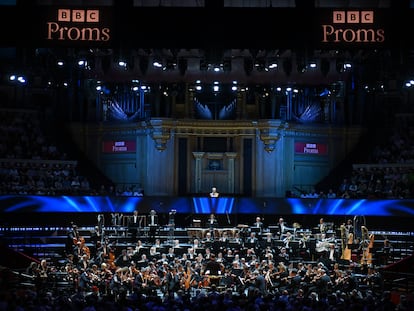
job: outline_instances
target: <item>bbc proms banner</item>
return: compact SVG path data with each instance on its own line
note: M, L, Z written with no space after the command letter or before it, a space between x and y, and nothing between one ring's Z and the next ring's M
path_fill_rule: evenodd
M134 141L104 141L103 144L103 150L101 150L105 153L121 153L136 152L136 142Z

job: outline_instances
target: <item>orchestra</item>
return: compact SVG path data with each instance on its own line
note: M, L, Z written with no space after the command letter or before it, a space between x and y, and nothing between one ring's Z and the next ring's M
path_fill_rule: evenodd
M349 223L342 223L336 232L332 223L325 222L322 218L314 230L302 228L301 224L295 223L290 228L281 217L276 226L265 226L259 216L251 226L221 227L214 214L208 214L205 227L187 228L187 237L183 238L162 236L163 231L170 232L168 224L166 230L160 225L156 212L152 210L147 217L133 213L138 222L146 217L145 225L149 226L157 224L155 236L150 237L151 232L144 227L138 229L137 242L131 243L128 235L124 235L126 245L119 244L119 236L110 235L111 228L102 227L102 232L106 233L96 248L86 249L93 242L82 236L78 226L73 225L72 230L74 247L65 267L66 279L75 288L88 288L95 287L102 292L115 294L124 291L132 292L140 290L144 292L159 291L166 294L180 289L186 292L214 287L220 290L227 288L236 288L241 291L249 291L260 284L260 291L271 292L277 288L293 288L293 279L297 282L308 280L312 286L318 286L328 273L338 287L343 286L347 280L343 271L337 271L339 263L345 265L351 263L350 250L350 243L357 243L361 250L359 259L360 265L371 265L374 261L372 249L374 236L364 225L361 229L361 243L353 238L353 230ZM306 270L305 260L314 261L319 265L308 265ZM119 234L123 226L116 226L115 230ZM133 216L123 216L127 218L133 222ZM47 277L48 272L43 271L43 277ZM309 257L302 256L302 249Z

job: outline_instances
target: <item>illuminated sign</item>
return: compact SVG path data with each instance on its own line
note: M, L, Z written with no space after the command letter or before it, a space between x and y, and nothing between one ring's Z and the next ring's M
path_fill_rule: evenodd
M103 142L103 152L106 153L118 153L131 152L135 152L136 150L136 142L134 141L107 141Z
M299 142L295 142L295 153L306 154L325 155L327 155L327 146L326 144L308 143Z
M374 22L374 11L366 10L359 11L355 10L350 11L332 11L332 20L331 24L322 24L322 42L327 43L381 43L385 41L385 30L382 28L377 28Z
M111 31L109 27L102 22L102 12L98 9L57 9L52 11L53 20L46 21L47 27L46 39L52 41L84 42L90 43L108 42L111 38Z

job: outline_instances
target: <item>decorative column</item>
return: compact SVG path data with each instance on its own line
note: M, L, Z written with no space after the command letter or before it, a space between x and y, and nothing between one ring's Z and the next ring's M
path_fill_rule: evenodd
M262 120L259 124L260 136L261 142L262 140L265 146L264 148L267 152L271 153L270 152L274 151L277 142L280 138L280 131L286 128L286 124L282 122L279 120Z
M225 154L228 159L227 165L228 163L228 175L227 179L228 183L227 185L228 189L228 193L234 193L234 188L235 180L234 182L235 176L235 159L237 155L237 153L233 152L226 152Z
M156 144L156 149L160 151L164 151L166 148L167 141L170 139L171 135L170 130L171 129L166 126L168 125L164 125L162 120L154 119L153 118L150 122L151 128L152 126L152 131L151 135Z
M201 192L201 188L202 168L202 160L203 158L205 153L203 152L193 152L193 155L195 159L195 174L194 183L195 181L194 187L195 193L197 193Z

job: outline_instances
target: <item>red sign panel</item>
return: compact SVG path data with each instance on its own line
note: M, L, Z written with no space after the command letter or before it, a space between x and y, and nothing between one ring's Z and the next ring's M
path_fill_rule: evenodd
M306 154L325 155L327 155L327 144L311 143L296 142L295 145L295 153Z
M134 141L107 141L103 142L103 152L106 153L114 153L131 152L135 152L136 150L136 142Z

